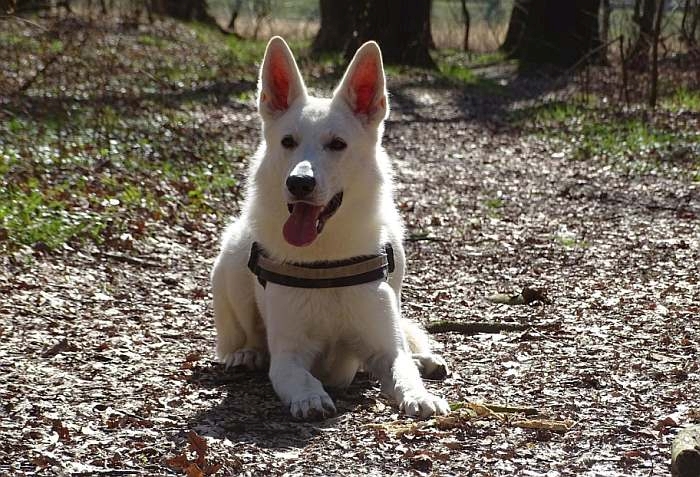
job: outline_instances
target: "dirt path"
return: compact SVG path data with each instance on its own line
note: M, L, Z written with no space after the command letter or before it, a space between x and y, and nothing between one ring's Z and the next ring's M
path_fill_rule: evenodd
M658 175L630 175L614 167L599 168L595 159L573 160L540 140L503 128L498 120L476 121L478 101L449 91L406 86L397 91L384 143L396 162L398 199L411 235L404 313L425 323L439 319L549 324L544 330L470 336L443 334L435 336L454 372L446 381L428 385L452 402L477 401L534 407L545 418L574 424L566 433L527 429L512 424L524 416L456 417L450 421L411 427L379 393L375 383L361 375L347 392L336 396L340 416L320 423L293 423L277 400L266 376L224 370L213 361L214 336L208 287L208 269L217 249L218 226L203 224L189 230L161 227L156 237L140 242L131 256L79 249L28 261L22 254L2 258L0 316L0 474L141 475L169 474L194 462L207 472L262 474L383 475L423 472L438 475L668 475L669 445L677 426L700 419L699 329L700 197L699 185ZM544 307L494 305L483 298L497 291L519 291L524 286L544 288L554 304ZM244 137L250 129L251 104L219 110Z

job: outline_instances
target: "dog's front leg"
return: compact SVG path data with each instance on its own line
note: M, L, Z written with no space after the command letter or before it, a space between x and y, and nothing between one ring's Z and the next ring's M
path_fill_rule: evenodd
M393 396L396 400L400 409L408 415L426 417L438 414L447 414L450 408L445 400L428 392L424 386L418 369L411 355L400 325L400 313L396 296L387 283L377 283L375 291L357 302L363 304L365 316L364 338L370 347L371 353L367 361L369 371L379 379L383 393Z
M270 353L270 369L269 374L272 385L280 399L288 406L293 417L300 419L311 419L336 415L336 407L318 379L312 375L310 371L322 348L322 344L308 335L306 331L311 325L312 317L305 316L304 311L292 294L277 285L269 284L265 292L266 312L266 323L268 330L268 346Z
M335 415L336 409L332 400L325 391L320 381L309 372L311 360L301 352L286 351L288 352L273 352L271 356L270 377L273 387L280 398L289 408L291 415L298 419L315 419Z

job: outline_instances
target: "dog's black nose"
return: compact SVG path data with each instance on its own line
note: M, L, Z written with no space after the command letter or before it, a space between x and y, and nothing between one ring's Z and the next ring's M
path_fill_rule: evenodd
M315 177L308 175L289 175L286 181L286 185L289 191L295 198L302 199L309 195L314 189L316 185Z

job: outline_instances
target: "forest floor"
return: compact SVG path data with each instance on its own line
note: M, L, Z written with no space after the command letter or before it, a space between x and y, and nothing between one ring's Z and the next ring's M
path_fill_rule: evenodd
M696 90L668 86L657 113L610 104L597 92L578 102L570 84L506 77L481 80L458 68L451 76L389 68L391 114L383 141L396 169L396 199L407 225L408 276L404 288L403 314L426 325L438 321L521 324L522 330L472 334L440 333L432 335L453 372L445 381L428 382L429 389L447 398L455 410L445 418L418 421L401 416L369 377L360 375L346 392L334 394L339 416L319 422L294 422L276 397L266 375L224 369L214 358L215 337L208 277L223 226L238 210L247 162L260 137L254 102L255 66L264 45L244 43L196 28L165 23L144 27L73 20L32 24L5 19L0 37L1 90L14 92L0 99L0 341L0 474L15 475L433 475L670 476L670 441L681 426L700 421L700 132L700 96ZM300 65L315 93L327 93L343 66L303 60ZM516 294L528 286L547 296L527 305L496 304L485 298L497 292Z

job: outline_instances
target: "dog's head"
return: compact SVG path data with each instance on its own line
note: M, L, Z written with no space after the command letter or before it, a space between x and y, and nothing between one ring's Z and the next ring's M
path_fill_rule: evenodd
M284 209L285 219L281 227L284 240L293 246L300 247L312 244L322 232L328 221L356 197L373 193L369 172L377 170L376 153L383 123L388 111L384 72L380 49L376 43L368 42L358 49L343 78L330 99L317 98L309 96L291 51L282 38L274 36L268 44L260 73L258 104L265 140L264 163L258 171L258 181L277 180L277 184L266 184L265 190L281 202L274 207Z

